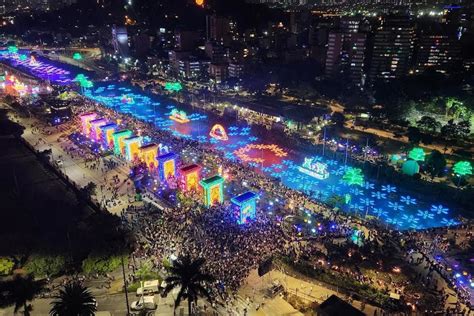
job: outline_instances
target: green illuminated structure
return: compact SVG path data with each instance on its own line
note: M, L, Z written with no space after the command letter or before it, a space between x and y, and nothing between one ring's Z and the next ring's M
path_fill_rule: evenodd
M121 155L125 155L125 144L124 140L132 136L133 132L129 130L122 130L116 132L112 134L114 146L114 154L118 156Z
M18 48L14 45L10 45L12 46L8 46L8 52L14 54L18 53Z
M419 173L420 167L417 161L413 160L408 160L404 162L402 166L402 172L407 175L412 176L418 173Z
M343 177L343 181L347 182L350 185L356 185L363 186L364 182L364 175L362 174L362 170L358 168L348 167Z
M472 166L470 162L468 161L459 161L454 165L453 170L456 175L461 176L472 175Z
M223 190L224 182L224 178L218 175L217 175L210 178L201 180L199 183L203 187L204 193L204 204L207 208L214 205L223 203L224 197Z
M73 59L76 60L82 60L82 56L79 52L75 52L73 55Z
M408 157L416 161L424 161L425 159L425 153L423 149L419 147L415 147L417 148L414 148L409 152Z
M170 92L180 92L183 88L181 84L182 83L177 82L173 83L170 82L166 82L165 85L164 89Z

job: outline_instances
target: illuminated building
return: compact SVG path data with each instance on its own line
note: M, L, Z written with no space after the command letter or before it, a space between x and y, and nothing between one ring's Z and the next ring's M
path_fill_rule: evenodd
M312 177L323 180L328 178L329 177L329 173L327 169L327 165L320 162L316 161L312 158L305 158L303 165L298 167L298 170Z
M452 37L445 35L421 35L417 46L416 61L416 71L418 72L430 69L449 73L450 72L460 69L462 62L461 45L459 41Z
M169 117L170 119L182 124L187 123L190 121L187 116L187 114L183 111L178 111L177 109L173 109L170 116Z
M91 121L96 119L97 115L96 113L84 113L79 116L81 120L82 129L82 133L86 136L89 137L90 131L91 131L91 127L90 123Z
M140 148L141 147L142 137L138 136L134 136L127 138L123 139L123 143L125 144L125 158L129 161L133 161L139 158Z
M159 176L161 181L164 181L171 177L174 177L176 174L176 158L177 158L176 154L170 152L165 154L158 156Z
M113 135L117 129L117 125L113 123L109 123L101 127L102 140L104 148L109 149L114 147Z
M159 147L158 144L153 143L142 146L139 150L140 154L140 160L144 162L147 166L149 169L154 170L158 165L158 159L157 161L158 151Z
M101 139L101 127L107 124L107 120L103 118L98 118L100 119L97 119L90 121L90 125L91 127L89 137L96 141L100 141Z
M181 168L180 171L180 180L181 190L185 192L193 191L197 191L200 178L201 166L200 166L196 164L192 164Z
M223 192L224 178L218 175L217 175L210 178L202 180L198 183L202 186L204 190L203 195L204 193L204 205L208 207L212 206L216 204L222 204L224 199Z
M374 45L373 50L369 76L372 83L378 79L394 79L408 74L414 48L415 30L413 21L410 17L398 16L389 16L384 19L379 29L375 31Z
M219 140L226 141L228 140L228 136L223 126L219 124L215 124L212 128L209 134L212 137Z
M117 54L123 57L128 57L129 55L129 51L128 38L127 29L124 27L118 27L114 25L112 28L112 41L115 52Z
M129 130L123 130L113 133L114 153L114 154L118 156L121 155L125 155L125 146L124 139L131 137L133 133Z
M256 215L256 206L257 194L250 191L242 194L231 199L231 202L238 208L239 212L239 224L244 224L253 219L255 219Z

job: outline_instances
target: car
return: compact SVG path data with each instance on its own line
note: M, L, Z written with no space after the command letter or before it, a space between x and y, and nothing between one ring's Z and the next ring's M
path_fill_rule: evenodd
M141 287L138 288L136 294L138 295L136 296L147 295L157 293L159 292L159 280L154 280L150 281L146 281L141 284Z
M154 301L154 296L143 296L137 301L133 301L130 306L131 310L136 311L155 310L157 309L157 305Z

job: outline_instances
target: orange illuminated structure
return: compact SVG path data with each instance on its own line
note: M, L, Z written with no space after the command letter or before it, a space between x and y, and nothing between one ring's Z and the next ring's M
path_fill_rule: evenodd
M175 154L171 152L158 156L159 172L159 174L160 180L164 181L176 175L176 158L177 158L176 154Z
M187 116L187 114L183 111L179 111L175 109L173 109L170 116L169 117L170 119L182 124L187 123L190 121Z
M125 145L124 140L127 138L131 137L133 133L129 130L122 130L114 133L113 134L114 150L114 154L118 156L121 155L125 155Z
M90 131L91 131L91 127L90 123L91 121L96 119L97 115L97 113L84 113L80 115L79 116L81 120L82 129L82 133L86 136L89 137Z
M215 124L212 128L209 134L212 137L219 140L226 141L228 140L228 136L223 126L219 124Z
M248 144L245 146L240 148L233 153L243 161L246 162L260 163L264 163L265 159L256 157L251 157L250 153L252 150L256 150L260 151L265 150L271 151L276 157L282 158L287 156L287 152L286 152L276 144Z
M205 0L195 0L196 5L203 7L205 2L203 1Z
M89 137L96 141L100 141L101 139L102 134L101 127L107 124L107 120L103 118L98 118L100 119L97 119L90 121L90 126L91 126L90 130Z
M139 151L140 153L140 160L144 162L147 166L149 169L153 170L158 166L158 162L157 158L158 152L159 147L158 144L152 143L140 147Z
M182 191L187 192L192 191L196 191L198 190L198 186L200 179L201 166L200 166L196 164L191 164L180 169L180 184Z
M108 149L113 148L114 144L113 135L117 129L117 125L113 123L109 123L101 127L102 139L103 144L104 148Z
M218 175L217 175L210 178L202 180L198 183L203 187L204 191L204 205L208 207L218 204L222 204L224 199L223 190L224 182L224 178Z
M129 161L133 161L138 159L139 157L140 150L142 139L140 136L134 136L127 138L123 139L123 141L125 145L125 158Z

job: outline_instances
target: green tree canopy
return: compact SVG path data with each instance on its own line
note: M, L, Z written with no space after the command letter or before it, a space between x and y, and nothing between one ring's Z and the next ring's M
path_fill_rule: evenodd
M10 258L4 257L0 257L0 275L8 275L12 272L15 265L14 261Z
M121 264L122 256L118 255L108 255L94 254L90 254L82 263L82 269L84 273L89 274L97 273L100 274L105 274L113 271L117 269ZM123 261L127 261L125 257Z
M446 166L446 160L443 154L437 150L433 150L427 157L426 162L426 169L433 177L436 176L441 176L444 171L444 169Z
M459 176L463 176L472 175L472 166L470 162L468 161L460 161L456 163L455 164L453 168L454 173Z
M65 269L66 262L64 257L59 255L47 255L33 254L28 260L24 268L30 273L37 277L48 277L57 275Z
M419 128L425 131L434 132L441 128L441 124L435 119L433 117L427 116L422 116L420 120L416 122L418 127Z
M61 289L53 302L51 303L52 307L50 313L51 316L73 315L76 316L90 316L94 315L97 309L94 297L87 288L77 281L73 281L65 285L63 289Z
M419 147L415 147L408 153L408 157L416 161L424 161L425 159L425 153L423 149Z

